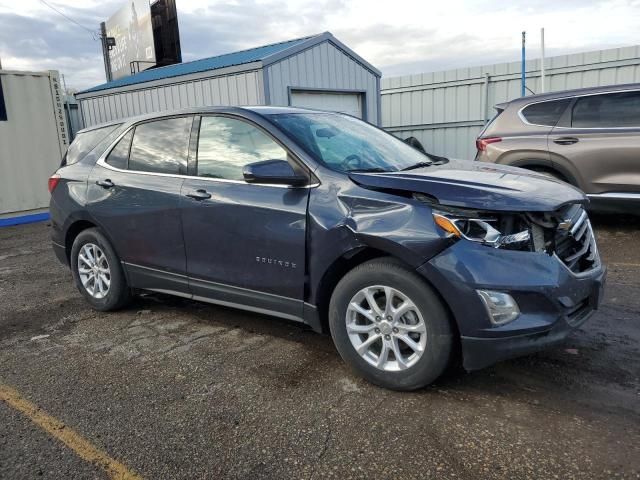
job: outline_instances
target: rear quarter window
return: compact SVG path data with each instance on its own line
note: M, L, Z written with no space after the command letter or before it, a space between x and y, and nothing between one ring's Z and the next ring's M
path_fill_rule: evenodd
M63 165L71 165L78 162L96 147L99 143L116 129L120 125L111 125L109 126L100 128L84 132L78 134L68 149L66 155Z
M496 111L496 112L492 118L487 122L478 135L478 137L482 137L494 124L498 118L505 110L505 108L497 107L495 107Z
M522 109L521 114L525 121L531 124L551 127L555 126L571 101L570 99L562 99L560 100L548 101L531 104Z

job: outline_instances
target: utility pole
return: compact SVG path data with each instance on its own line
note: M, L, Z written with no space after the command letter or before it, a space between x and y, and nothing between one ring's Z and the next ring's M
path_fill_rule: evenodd
M544 28L541 28L541 82L540 93L544 93L545 91L545 45L544 32Z
M110 48L106 31L106 26L105 22L101 22L100 27L100 36L102 48L104 65L105 70L105 74L107 82L112 81L112 75L110 59L109 52Z
M526 39L526 33L524 30L522 33L522 40L521 63L521 95L523 98L526 94L526 61L525 63L526 57L525 49Z

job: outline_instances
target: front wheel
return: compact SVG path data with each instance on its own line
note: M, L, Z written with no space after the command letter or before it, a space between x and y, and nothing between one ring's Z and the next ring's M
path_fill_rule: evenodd
M72 246L70 264L74 280L79 291L93 308L100 311L116 310L126 305L131 300L131 292L127 284L120 260L106 237L97 228L92 228L83 231L77 236Z
M332 337L341 357L360 374L372 383L395 390L413 390L430 384L442 374L448 364L452 350L453 337L448 311L433 290L418 274L392 259L381 259L364 263L346 274L336 287L330 301L329 318Z

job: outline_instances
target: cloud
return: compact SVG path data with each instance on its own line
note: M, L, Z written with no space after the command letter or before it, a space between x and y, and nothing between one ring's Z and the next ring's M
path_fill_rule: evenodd
M630 45L637 43L637 26L640 22L640 2L633 0L590 1L586 0L515 0L507 4L498 0L449 0L445 2L425 2L421 0L396 0L392 2L372 2L368 0L228 0L218 1L196 0L177 0L183 60L187 61L322 32L328 30L388 75L424 72L518 60L520 48L520 33L524 28L529 32L528 49L530 59L539 53L539 27L545 26L547 34L548 55ZM89 33L38 2L17 2L0 0L0 55L4 68L35 70L56 69L65 75L69 86L81 89L104 82L104 74L100 45ZM99 25L121 6L125 0L46 0L76 22L97 32Z

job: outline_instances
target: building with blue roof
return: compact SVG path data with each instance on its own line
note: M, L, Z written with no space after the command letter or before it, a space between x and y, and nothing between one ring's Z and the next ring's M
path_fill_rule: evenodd
M376 124L380 124L380 71L338 40L329 32L295 39L202 59L147 70L90 88L76 94L85 127L142 114L197 106L258 105L295 106L345 112Z

